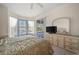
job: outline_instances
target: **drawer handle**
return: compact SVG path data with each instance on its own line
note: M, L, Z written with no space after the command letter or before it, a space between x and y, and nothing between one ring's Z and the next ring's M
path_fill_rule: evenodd
M68 47L71 49L74 49L70 47Z
M70 45L72 45L71 43Z
M73 41L71 38L70 41Z

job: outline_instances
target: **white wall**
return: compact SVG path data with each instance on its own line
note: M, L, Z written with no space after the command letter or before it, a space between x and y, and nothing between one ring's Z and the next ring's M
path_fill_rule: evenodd
M0 36L7 35L8 35L8 9L1 5L0 6Z
M46 20L48 20L46 22L46 26L48 26L52 25L52 21L57 18L62 17L69 17L71 20L71 34L74 35L79 35L79 4L65 4L61 6L56 8L56 9L53 10L49 12L47 16L48 16Z

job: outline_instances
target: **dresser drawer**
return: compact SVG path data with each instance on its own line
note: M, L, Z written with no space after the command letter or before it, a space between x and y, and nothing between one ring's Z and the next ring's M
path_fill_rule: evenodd
M72 38L68 37L65 37L65 41L74 42L72 43L77 43L78 41L78 39L74 38L70 37Z
M53 36L52 40L53 38L52 42L53 40L53 45L57 46L58 44L58 40L57 36Z
M62 36L57 36L58 38L58 47L64 48L64 37Z
M72 48L74 47L66 46L65 45L65 49L70 51L74 53L78 53L79 52L78 49Z
M58 40L53 39L55 40L53 40L53 45L57 46L58 44Z
M73 48L78 48L78 45L75 43L67 42L63 43L68 46L75 47Z

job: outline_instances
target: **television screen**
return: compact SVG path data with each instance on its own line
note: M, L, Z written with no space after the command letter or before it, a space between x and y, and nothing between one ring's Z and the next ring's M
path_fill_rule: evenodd
M51 33L56 33L57 31L57 26L47 26L46 28L46 32Z

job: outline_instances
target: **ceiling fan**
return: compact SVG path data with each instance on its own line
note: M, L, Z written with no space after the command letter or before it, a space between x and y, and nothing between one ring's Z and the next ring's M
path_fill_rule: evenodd
M36 3L36 5L42 8L44 7L43 4L39 3ZM30 9L33 9L35 5L34 3L31 3Z

